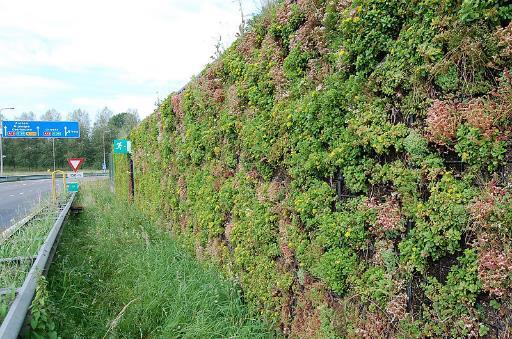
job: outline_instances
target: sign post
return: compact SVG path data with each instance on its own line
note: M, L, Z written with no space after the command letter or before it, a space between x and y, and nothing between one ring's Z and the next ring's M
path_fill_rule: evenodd
M0 120L0 177L3 176L3 161L4 157L3 152L3 130L2 123Z
M81 166L85 160L85 158L70 158L68 159L67 160L69 165L72 169L74 173L68 173L67 177L73 179L83 178L83 172L78 172L78 170ZM80 186L78 182L70 182L67 184L67 188L68 192L78 192Z
M16 139L20 138L29 139L52 139L53 169L55 173L56 168L55 153L55 139L75 139L80 138L80 132L79 123L76 121L10 121L6 120L1 122L0 141L0 145L3 138L10 139ZM3 154L0 154L0 175L3 174Z
M3 154L3 137L4 139L3 130L3 123L1 113L0 116L0 176L3 176L3 160L5 156ZM0 108L0 113L4 110L13 110L16 108L12 107L3 107L5 108Z
M79 123L76 121L1 121L0 128L0 145L3 138L10 139L24 138L25 139L52 139L53 165L53 172L48 170L52 176L52 188L54 202L56 199L56 191L55 180L56 174L62 174L63 178L64 187L66 187L66 173L62 171L56 170L55 151L54 139L75 139L80 138L80 132ZM3 172L3 154L0 154L0 172ZM75 173L78 170L84 159L83 158L76 164Z

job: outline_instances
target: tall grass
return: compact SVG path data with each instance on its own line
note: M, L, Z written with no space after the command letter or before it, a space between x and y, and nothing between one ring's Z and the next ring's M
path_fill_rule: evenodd
M28 222L11 235L7 237L4 233L0 235L0 267L0 288L8 291L10 293L0 295L0 324L2 323L15 297L15 290L23 285L27 275L33 264L32 260L19 259L22 257L35 257L39 252L42 245L46 239L55 221L58 214L58 205L49 204L45 208L41 210L35 219ZM62 202L68 197L64 194L61 198ZM16 258L20 260L12 260Z
M85 206L83 214L71 219L66 225L56 257L48 276L50 301L59 333L62 337L89 338L113 337L126 338L212 338L231 337L248 338L269 337L273 335L269 327L250 315L241 300L238 288L225 280L214 269L196 261L187 250L154 225L133 207L117 199L101 184L90 184L84 187L79 202Z

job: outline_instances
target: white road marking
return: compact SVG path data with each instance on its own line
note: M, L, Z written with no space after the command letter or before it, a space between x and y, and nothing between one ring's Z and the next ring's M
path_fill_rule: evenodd
M18 193L21 195L22 195L25 193L23 192Z

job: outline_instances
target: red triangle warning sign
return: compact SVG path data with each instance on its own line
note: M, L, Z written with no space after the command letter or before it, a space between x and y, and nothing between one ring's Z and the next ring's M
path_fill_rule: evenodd
M85 158L71 158L67 159L69 166L72 168L74 172L77 172L78 170L81 166L85 160Z

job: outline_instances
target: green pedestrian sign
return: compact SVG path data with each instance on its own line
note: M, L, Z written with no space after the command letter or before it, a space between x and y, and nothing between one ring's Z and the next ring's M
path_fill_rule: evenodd
M72 193L74 192L78 192L79 188L79 183L77 182L70 182L72 183L67 183L67 186L68 192Z
M120 139L118 140L114 140L113 142L114 154L126 154L131 153L131 142L128 140L124 139Z

